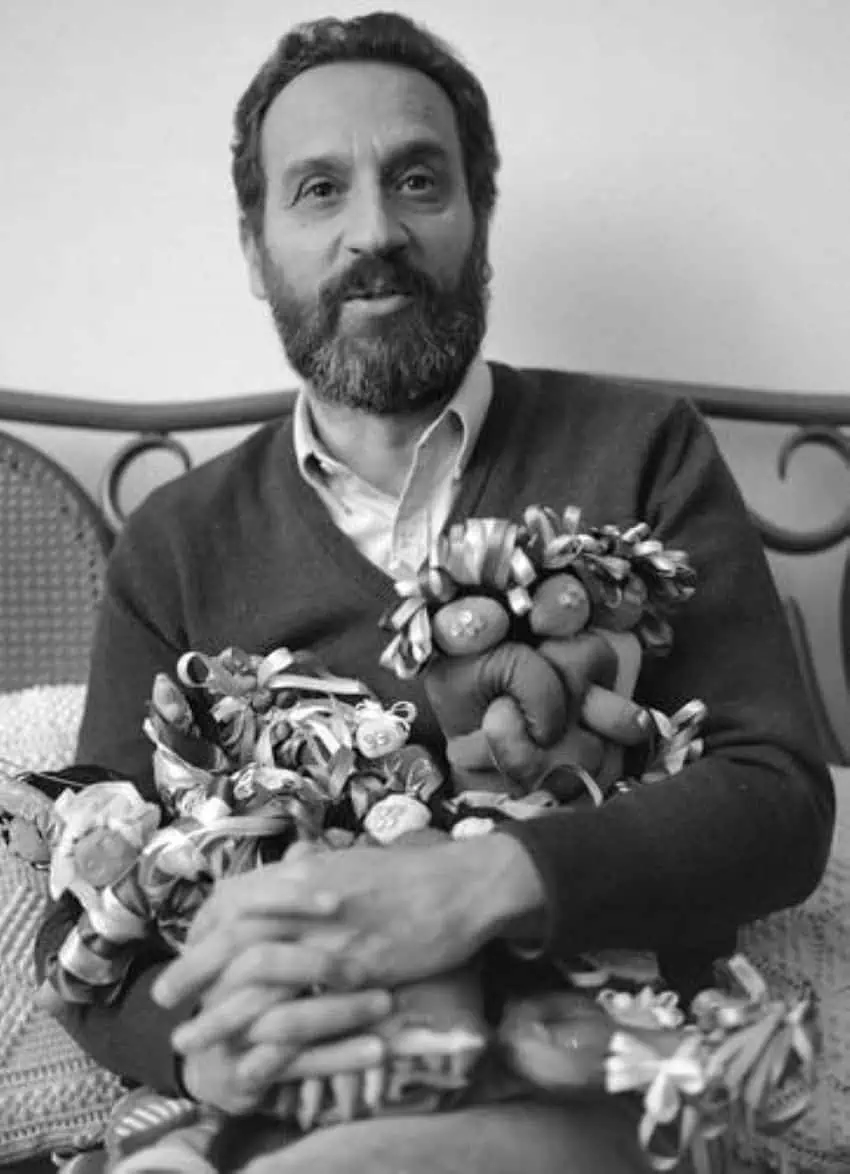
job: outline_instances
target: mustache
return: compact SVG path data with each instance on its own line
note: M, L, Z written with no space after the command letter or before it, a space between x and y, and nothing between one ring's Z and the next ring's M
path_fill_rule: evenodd
M380 296L405 295L416 299L429 301L438 297L439 291L432 280L402 257L375 257L359 257L346 271L324 289L321 299L327 309L337 308L346 300L360 296Z

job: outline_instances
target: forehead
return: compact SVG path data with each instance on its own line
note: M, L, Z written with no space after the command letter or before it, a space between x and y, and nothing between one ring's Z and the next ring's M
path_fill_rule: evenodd
M265 167L274 174L303 157L331 154L345 155L366 150L382 152L402 148L407 140L431 140L460 164L461 151L454 109L446 93L429 77L415 69L383 63L358 61L321 65L303 73L281 91L269 107L262 128L262 148Z

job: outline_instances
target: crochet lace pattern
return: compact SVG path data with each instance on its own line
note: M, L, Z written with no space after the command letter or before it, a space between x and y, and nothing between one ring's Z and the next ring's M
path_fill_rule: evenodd
M814 894L802 905L773 915L743 930L738 944L778 996L800 992L805 986L814 991L823 1037L823 1051L818 1068L818 1084L806 1115L778 1139L759 1137L754 1148L756 1156L770 1167L778 1167L782 1158L793 1174L846 1174L850 1168L850 768L833 768L837 802L836 829L826 873Z
M95 1145L102 1137L113 1105L124 1090L118 1078L96 1065L49 1014L34 1005L36 986L32 947L47 905L47 876L12 855L0 841L0 1166L52 1151L66 1151ZM71 762L85 694L82 685L42 686L0 696L0 756L28 769L55 769Z

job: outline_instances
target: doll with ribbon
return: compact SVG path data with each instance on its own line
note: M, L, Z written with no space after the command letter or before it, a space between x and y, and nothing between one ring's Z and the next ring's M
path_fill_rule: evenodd
M393 634L381 662L403 680L424 671L426 690L446 737L456 817L455 836L487 830L495 818L529 818L555 805L588 798L598 804L616 788L625 788L622 748L611 744L586 766L587 730L604 721L634 690L643 655L664 655L673 640L668 615L692 596L696 579L684 552L665 549L642 523L621 531L613 526L582 529L580 511L569 506L560 516L546 507L529 507L520 524L498 519L470 519L441 535L416 579L396 584L401 601L381 622ZM644 781L674 773L702 751L698 734L705 708L694 700L672 717L649 710L649 729L636 735L651 746L638 775ZM565 703L563 649L589 632L601 632L616 655L616 675L609 688L590 686L578 713L570 713ZM492 735L517 747L519 785L513 786L493 764Z
M639 1140L652 1169L662 1172L677 1169L686 1156L696 1174L711 1174L730 1145L745 1144L760 1133L780 1134L806 1112L816 1084L821 1039L813 998L807 990L790 999L774 999L760 974L743 955L734 955L716 966L718 985L698 993L685 1014L673 993L646 987L634 992L605 986L593 994L565 991L520 1000L509 1006L498 1029L498 1046L509 1069L549 1097L569 1100L588 1095L637 1095L640 1099Z

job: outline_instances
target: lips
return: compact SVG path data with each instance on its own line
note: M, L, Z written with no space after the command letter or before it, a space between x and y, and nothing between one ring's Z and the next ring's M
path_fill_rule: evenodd
M389 298L399 296L408 296L408 291L400 287L384 285L351 290L345 296L345 301L356 300L375 300Z

